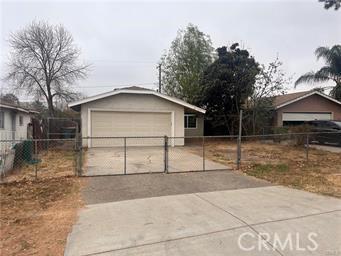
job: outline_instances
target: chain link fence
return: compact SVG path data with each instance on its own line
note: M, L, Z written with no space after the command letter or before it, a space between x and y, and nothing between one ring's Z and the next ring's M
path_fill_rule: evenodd
M245 170L252 169L261 172L269 172L274 170L284 175L286 174L289 169L301 170L302 172L307 170L305 168L312 169L318 160L325 159L326 162L319 163L329 169L328 157L333 157L339 154L341 158L341 132L324 132L322 133L293 133L277 134L250 136L243 136L241 146L241 155L240 166Z
M55 176L62 175L98 176L103 175L122 175L148 173L172 173L219 170L233 170L253 164L283 165L283 170L293 159L301 161L309 161L311 152L317 153L316 148L322 144L333 146L332 149L341 146L341 132L329 133L299 133L244 136L239 137L241 141L239 149L238 136L162 137L89 137L81 138L79 135L71 139L53 139L25 140L21 141L5 140L0 141L0 171L2 179L12 173L22 173L30 177L37 178L49 175Z
M77 141L74 139L63 139L53 140L40 139L38 140L4 140L0 141L0 171L1 179L3 179L11 174L19 174L25 178L35 178L51 176L53 177L74 175L77 174L77 158L78 154L76 150L77 146Z
M168 166L167 171L168 173L177 172L224 170L233 169L236 162L236 136L200 136L198 137L184 137L168 138ZM220 152L215 149L219 148Z

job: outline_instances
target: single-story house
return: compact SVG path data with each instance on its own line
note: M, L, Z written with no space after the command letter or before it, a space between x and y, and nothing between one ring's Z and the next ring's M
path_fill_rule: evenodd
M0 104L0 140L13 140L11 141L20 140L24 140L28 138L28 126L31 122L31 118L38 112L24 108L19 106L1 101Z
M327 95L317 91L303 91L305 92L300 92L281 95L275 97L273 103L276 111L275 116L275 126L285 126L290 125L301 124L305 121L318 120L341 120L341 102Z
M31 130L29 125L31 122L31 118L38 112L30 110L13 104L7 103L2 100L0 102L0 175L3 175L9 171L13 168L15 153L13 146L20 141L28 138Z
M80 112L82 121L81 129L83 138L86 137L89 139L83 140L83 146L94 147L100 147L105 144L99 139L93 139L96 137L124 137L147 136L158 136L179 137L179 139L174 139L169 142L173 145L184 145L184 136L202 136L204 133L204 118L205 110L179 99L149 89L133 86L118 89L108 92L70 103L69 107L74 110ZM110 146L109 139L104 146ZM116 146L117 141L111 140Z

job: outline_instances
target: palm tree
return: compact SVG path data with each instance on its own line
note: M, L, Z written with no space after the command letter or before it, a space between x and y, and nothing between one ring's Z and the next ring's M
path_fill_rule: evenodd
M327 47L320 47L315 50L315 54L318 59L322 58L326 61L326 65L316 72L311 71L299 77L295 83L295 87L301 83L313 83L333 81L337 84L333 88L330 93L331 96L338 100L341 100L341 45L335 45L331 48Z

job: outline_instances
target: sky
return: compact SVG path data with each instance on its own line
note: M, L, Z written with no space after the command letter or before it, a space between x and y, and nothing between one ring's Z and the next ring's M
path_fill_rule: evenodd
M272 61L278 56L283 63L284 71L295 80L302 74L309 71L316 70L323 65L323 61L317 61L313 51L320 46L330 46L341 43L341 11L325 10L322 3L315 0L287 1L282 0L214 1L83 1L0 1L0 32L1 36L0 47L0 66L1 78L5 75L9 52L8 39L9 35L21 29L34 20L45 20L52 24L62 24L73 35L75 43L80 48L82 53L80 58L82 62L91 64L91 69L87 79L78 82L74 87L79 91L88 96L108 91L118 87L137 85L153 89L157 88L158 78L157 65L163 53L169 48L179 29L184 28L190 23L198 26L200 30L209 35L215 48L237 42L249 51L259 63L266 64ZM302 84L293 90L293 82L289 87L290 92L309 89L312 85ZM1 93L10 91L8 84L1 79ZM28 96L22 91L20 99L27 100Z

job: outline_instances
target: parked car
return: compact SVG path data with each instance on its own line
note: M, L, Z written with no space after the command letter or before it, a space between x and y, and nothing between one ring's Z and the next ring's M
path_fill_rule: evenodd
M313 121L309 121L305 123L310 126L312 130L312 132L316 132L317 134L313 136L312 135L311 142L321 144L329 144L334 145L341 146L341 121L325 120L315 120Z

